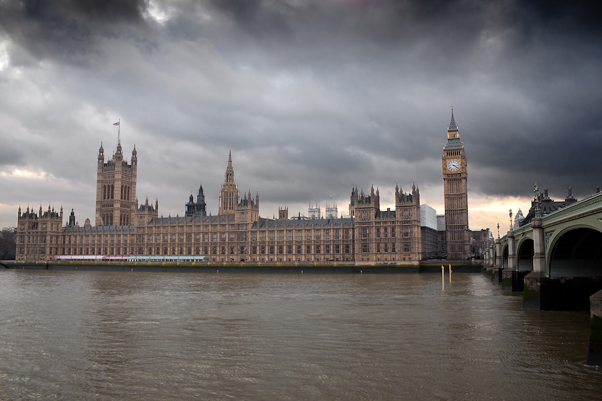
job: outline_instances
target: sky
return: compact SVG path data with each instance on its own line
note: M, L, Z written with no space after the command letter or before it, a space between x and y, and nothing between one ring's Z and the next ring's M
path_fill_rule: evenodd
M189 195L203 185L209 213L216 214L230 149L239 192L260 195L260 215L271 218L282 205L292 213L306 214L309 204L336 203L340 213L347 213L352 187L369 191L372 185L381 191L381 208L394 207L394 188L397 183L405 192L418 185L422 201L444 214L441 157L452 107L468 159L469 228L508 231L510 210L528 212L535 182L556 200L565 199L569 186L578 200L591 195L601 185L602 113L602 7L598 1L541 1L269 0L93 0L16 1L0 0L0 227L16 226L18 207L74 209L79 224L95 215L96 163L101 142L108 157L117 146L117 121L121 121L121 142L128 161L135 144L138 154L138 200L159 200L159 215L183 215Z

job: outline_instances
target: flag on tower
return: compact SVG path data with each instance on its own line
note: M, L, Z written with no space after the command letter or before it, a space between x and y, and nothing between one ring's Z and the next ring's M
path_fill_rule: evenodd
M115 126L120 126L120 121L113 124Z

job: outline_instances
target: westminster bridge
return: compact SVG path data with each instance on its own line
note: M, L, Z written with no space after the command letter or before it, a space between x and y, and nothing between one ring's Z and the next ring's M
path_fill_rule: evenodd
M523 291L523 308L534 310L589 310L591 321L590 348L588 356L588 364L602 364L602 191L542 217L535 217L526 225L509 231L504 237L496 239L487 249L485 255L485 269L493 278L501 283L504 290L513 291Z

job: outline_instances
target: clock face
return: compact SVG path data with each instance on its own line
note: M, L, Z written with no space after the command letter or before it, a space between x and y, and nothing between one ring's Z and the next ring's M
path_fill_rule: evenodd
M460 167L460 162L456 159L452 159L447 163L447 167L449 171L454 172L458 171L458 170Z

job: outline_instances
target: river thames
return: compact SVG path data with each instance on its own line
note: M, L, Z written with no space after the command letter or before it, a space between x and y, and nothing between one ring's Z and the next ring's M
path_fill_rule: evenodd
M481 274L455 274L443 292L439 274L298 274L208 274L28 271L0 271L0 400L141 400L192 399L215 400L234 399L257 400L483 400L600 399L602 392L602 370L585 365L589 331L589 314L573 312L534 312L521 310L522 296L502 293L500 287Z

